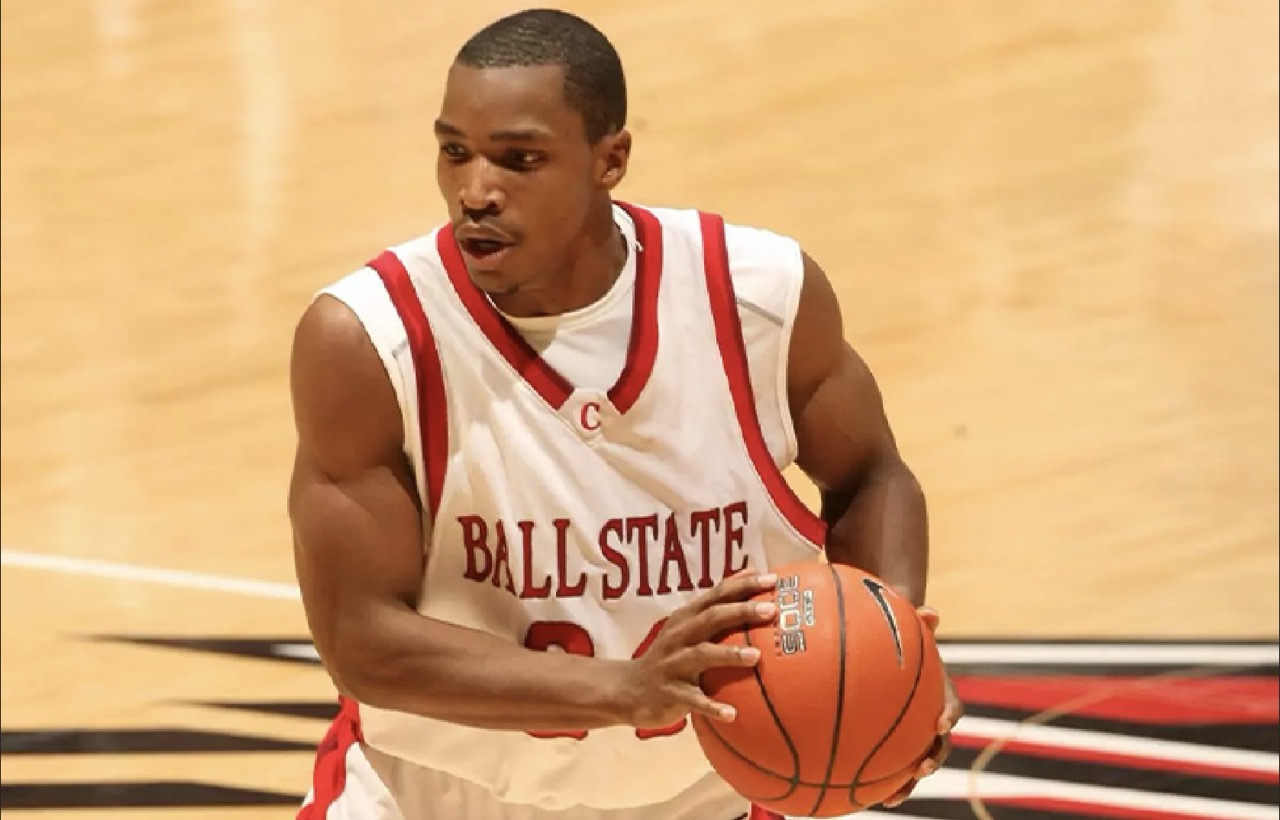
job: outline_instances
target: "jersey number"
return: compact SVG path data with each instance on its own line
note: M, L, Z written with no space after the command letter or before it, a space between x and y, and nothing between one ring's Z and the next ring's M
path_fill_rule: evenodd
M564 621L537 621L530 625L524 641L525 647L534 650L545 651L553 647L568 653L589 657L594 657L594 644L589 633L580 624ZM682 718L672 724L656 728L636 728L636 736L641 740L678 734L686 726L687 718ZM633 660L642 656L649 648L667 620L663 618L654 624L632 655ZM545 732L531 731L530 735L541 738L571 737L582 741L587 735L588 731L555 731Z

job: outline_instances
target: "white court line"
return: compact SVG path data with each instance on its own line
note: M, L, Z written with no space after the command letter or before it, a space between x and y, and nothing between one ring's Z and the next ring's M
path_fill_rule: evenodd
M275 654L279 657L290 659L320 661L318 651L312 643L298 643L293 643L278 644L273 647Z
M1275 820L1278 811L1275 806L1106 786L1099 786L987 772L976 773L954 769L943 768L921 781L912 794L912 798L966 800L974 796L982 799L1017 798L1064 799L1138 811L1161 811L1217 820Z
M961 717L954 731L955 735L985 740L1025 741L1057 748L1135 756L1174 762L1201 763L1262 773L1272 773L1280 769L1280 754L1197 744L1189 742L1130 736L1040 724L1032 724L973 716Z
M88 559L67 557L0 548L0 565L153 584L192 589L199 589L258 597L299 601L300 595L296 585L229 577L193 572L159 569L127 564Z

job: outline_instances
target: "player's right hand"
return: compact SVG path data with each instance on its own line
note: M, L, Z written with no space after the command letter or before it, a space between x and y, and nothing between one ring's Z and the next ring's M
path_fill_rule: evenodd
M648 729L668 725L695 711L713 720L732 721L736 715L732 706L715 702L705 694L698 682L703 671L717 667L753 667L759 662L760 652L755 647L727 646L714 643L717 637L730 630L771 622L777 615L776 603L749 599L776 586L776 575L747 569L730 577L670 615L646 652L625 666L626 679L623 683L624 702L629 724Z

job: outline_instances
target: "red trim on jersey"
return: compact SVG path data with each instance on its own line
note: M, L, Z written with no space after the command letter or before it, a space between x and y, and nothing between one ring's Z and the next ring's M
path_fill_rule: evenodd
M637 243L640 249L636 259L637 280L635 285L633 319L626 363L616 383L608 392L609 399L620 414L625 414L634 404L650 377L656 357L659 337L658 302L663 264L663 237L661 224L655 216L647 210L619 201L619 206L631 217L635 226Z
M474 321L497 350L510 364L550 406L560 409L574 389L557 371L547 365L511 324L496 310L485 294L480 291L471 280L451 227L445 225L437 233L437 248L455 290Z
M359 719L358 706L355 701L344 697L339 697L340 708L328 731L318 747L313 772L312 794L314 801L300 808L296 820L324 820L329 809L343 792L347 775L346 758L348 750L355 743L364 741Z
M406 330L416 373L419 420L426 477L426 494L431 521L435 521L446 473L449 433L444 380L438 351L428 318L407 271L400 259L392 251L386 251L367 264L379 275Z
M753 803L750 808L747 820L787 820L783 815L764 808Z
M766 445L756 409L749 368L728 261L723 221L719 216L701 213L700 220L703 241L704 263L718 347L728 381L736 414L749 456L756 471L778 510L803 537L820 547L825 544L826 524L801 501L775 464Z
M437 248L455 291L476 324L505 359L550 406L560 410L575 387L539 355L472 282L451 227L446 225L437 233ZM621 414L627 411L638 397L651 373L657 349L657 297L662 261L661 229L656 219L647 212L627 207L637 225L638 239L642 244L636 260L637 278L634 295L633 325L625 364L617 382L608 392L611 401Z

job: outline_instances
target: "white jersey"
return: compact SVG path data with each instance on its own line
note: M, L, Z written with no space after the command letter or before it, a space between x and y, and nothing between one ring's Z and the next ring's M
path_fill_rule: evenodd
M667 615L736 570L818 558L824 537L823 523L792 493L780 471L796 454L785 394L785 361L802 278L801 254L793 241L765 231L724 225L720 218L698 212L618 206L614 213L633 250L619 283L592 308L549 320L508 320L471 282L448 226L391 250L325 291L353 308L379 352L400 402L406 445L424 507L425 565L419 609L423 615L502 636L527 647L625 659L642 653ZM641 806L672 798L711 771L687 720L648 733L622 726L555 737L470 727L359 705L364 742L390 755L479 784L503 801L556 810L578 804L604 809Z

